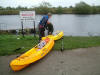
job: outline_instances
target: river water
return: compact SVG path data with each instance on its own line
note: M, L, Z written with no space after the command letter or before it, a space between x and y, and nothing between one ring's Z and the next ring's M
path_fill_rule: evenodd
M55 16L54 14L50 20L53 24L54 25L54 29L55 31L59 30L63 30L65 35L72 36L100 36L100 16L99 14L95 15L79 15L69 14L65 14L59 15L55 14ZM6 16L2 15L4 16L0 16L0 30L4 30L17 29L21 29L21 23L19 15L4 15ZM33 28L33 22L31 21L24 21L24 28ZM36 15L36 26L37 26L39 21L42 17L44 15Z

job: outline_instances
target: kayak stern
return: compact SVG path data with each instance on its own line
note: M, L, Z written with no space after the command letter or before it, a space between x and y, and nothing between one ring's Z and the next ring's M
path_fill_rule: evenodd
M12 65L10 64L12 70L14 71L18 71L28 66L29 65Z

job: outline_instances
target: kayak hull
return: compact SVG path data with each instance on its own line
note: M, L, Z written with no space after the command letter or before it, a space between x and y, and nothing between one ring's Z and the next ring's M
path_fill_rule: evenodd
M10 65L13 71L18 71L28 66L29 65L24 65L26 64L22 65Z
M38 49L37 46L36 46L28 51L17 58L11 61L10 66L13 71L17 71L21 70L26 67L32 63L33 63L41 59L49 53L54 45L54 40L50 39L50 40L42 49Z

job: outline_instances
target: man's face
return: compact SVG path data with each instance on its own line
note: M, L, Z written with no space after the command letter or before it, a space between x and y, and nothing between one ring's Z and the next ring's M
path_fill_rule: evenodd
M48 17L51 18L51 15Z

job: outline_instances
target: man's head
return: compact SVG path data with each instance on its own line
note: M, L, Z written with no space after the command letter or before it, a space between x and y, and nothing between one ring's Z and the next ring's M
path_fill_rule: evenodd
M50 24L49 20L48 22L47 20L47 24Z
M52 15L51 13L48 13L48 14L49 19Z

